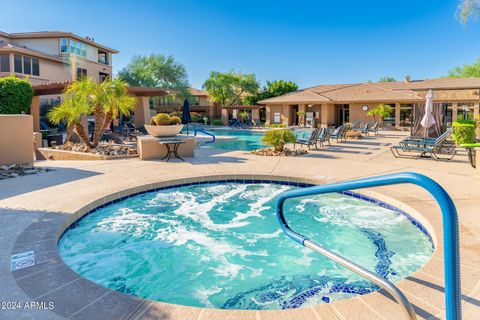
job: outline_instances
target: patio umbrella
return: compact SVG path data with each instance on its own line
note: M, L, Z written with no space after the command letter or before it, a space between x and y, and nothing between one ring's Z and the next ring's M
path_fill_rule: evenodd
M420 123L425 129L425 137L428 137L428 128L436 124L436 122L433 115L433 94L432 90L429 90L426 96L425 111L424 115Z
M188 99L185 99L183 104L182 115L182 123L187 125L187 135L189 134L188 131L188 124L191 120L190 114L189 103Z

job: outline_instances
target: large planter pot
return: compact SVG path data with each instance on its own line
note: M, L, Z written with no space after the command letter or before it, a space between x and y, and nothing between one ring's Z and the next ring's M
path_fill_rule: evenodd
M183 128L183 125L167 125L163 126L151 125L145 125L144 127L149 134L155 137L170 137L175 136L180 133Z

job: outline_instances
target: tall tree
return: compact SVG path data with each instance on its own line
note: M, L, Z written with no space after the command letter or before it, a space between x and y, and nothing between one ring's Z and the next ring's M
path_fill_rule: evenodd
M466 23L471 18L475 19L479 17L480 15L480 0L461 0L458 9L458 15L462 23Z
M287 93L292 92L298 90L298 86L295 82L282 80L277 80L270 82L268 80L266 84L260 91L253 95L247 96L242 100L245 105L256 105L258 101L266 99L283 95Z
M480 77L480 58L478 58L474 63L470 64L466 64L462 66L458 66L453 69L449 71L447 77L454 78L475 77Z
M132 86L151 87L151 88L156 87L174 90L181 97L188 97L189 93L188 86L189 86L188 77L185 67L171 56L167 56L159 54L153 54L146 56L141 56L137 55L133 57L129 64L118 73L118 76Z
M221 105L222 106L228 106L241 105L243 97L257 93L259 86L259 84L254 74L244 74L232 72L221 73L223 72L212 71L203 86L208 93L209 96L212 101Z
M384 76L386 77L381 77L378 82L380 83L387 82L395 82L397 81L396 78L389 76Z

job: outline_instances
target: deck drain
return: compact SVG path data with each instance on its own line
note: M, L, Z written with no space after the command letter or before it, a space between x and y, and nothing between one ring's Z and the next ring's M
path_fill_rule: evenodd
M35 260L34 251L25 251L27 252L18 253L11 256L11 271L14 271L22 269L36 265L35 264Z

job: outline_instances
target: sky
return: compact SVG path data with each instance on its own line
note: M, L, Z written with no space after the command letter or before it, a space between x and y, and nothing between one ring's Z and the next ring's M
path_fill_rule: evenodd
M234 71L255 74L263 85L268 80L293 80L302 88L323 84L362 82L370 80L376 81L382 76L392 76L401 80L408 74L414 79L424 79L444 76L453 67L475 61L480 55L480 21L471 21L464 27L455 16L459 0L388 0L378 1L338 0L334 1L236 0L139 0L93 1L1 0L0 32L66 31L94 38L98 42L121 52L113 58L114 74L124 67L134 55L160 54L171 55L186 67L191 85L200 88L211 71Z

